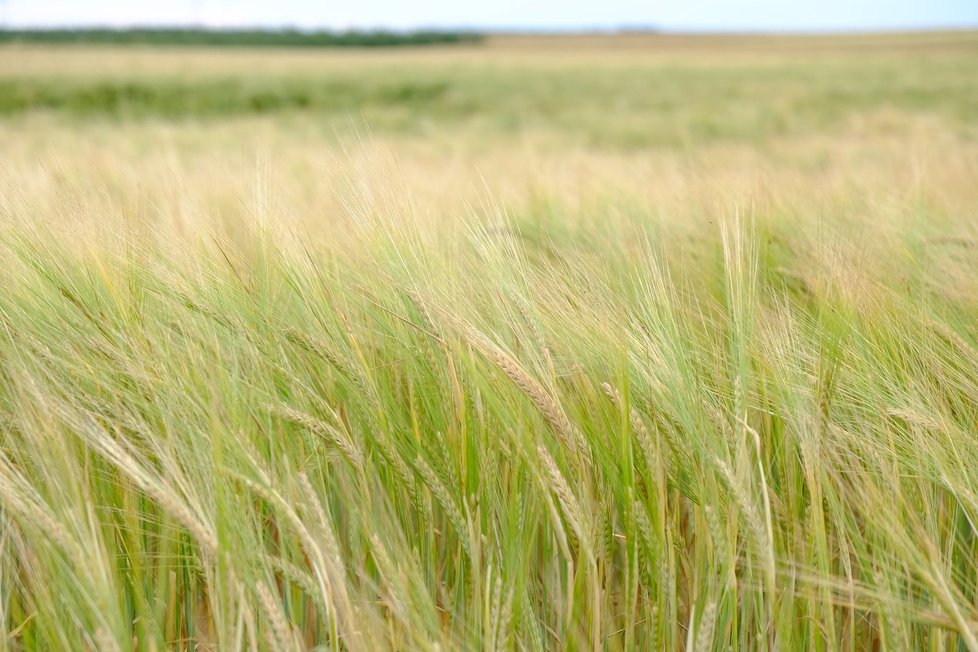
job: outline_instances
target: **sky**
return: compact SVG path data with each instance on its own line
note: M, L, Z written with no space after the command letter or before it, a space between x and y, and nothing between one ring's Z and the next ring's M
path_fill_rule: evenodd
M0 0L0 22L8 28L98 25L116 26L189 24L216 27L289 27L339 29L362 28L412 29L426 27L449 28L580 30L648 27L676 31L864 31L978 27L978 0L605 0L585 2L577 0L497 0L479 3L454 0L170 0L161 3L148 0Z

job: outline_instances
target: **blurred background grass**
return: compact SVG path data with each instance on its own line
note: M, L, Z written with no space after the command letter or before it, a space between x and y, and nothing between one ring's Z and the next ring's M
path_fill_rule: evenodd
M215 119L253 115L301 115L342 125L351 118L383 131L410 132L481 127L506 138L543 130L577 142L619 149L700 144L726 140L762 142L779 137L829 132L861 118L889 110L915 116L931 115L965 131L977 121L978 89L971 81L978 72L978 38L971 34L918 35L837 38L608 36L604 37L494 37L479 45L347 54L327 51L167 50L67 46L51 50L32 45L7 46L0 51L0 114L11 116L47 112L85 119Z

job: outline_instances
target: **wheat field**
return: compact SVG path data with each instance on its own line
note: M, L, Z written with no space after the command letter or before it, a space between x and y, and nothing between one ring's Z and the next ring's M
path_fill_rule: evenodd
M0 651L41 650L894 650L978 650L978 34L961 32L848 37L502 36L455 47L360 51L1 46L0 62Z

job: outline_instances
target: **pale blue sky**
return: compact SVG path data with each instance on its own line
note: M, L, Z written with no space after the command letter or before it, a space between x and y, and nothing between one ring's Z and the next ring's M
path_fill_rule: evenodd
M478 3L461 0L174 0L159 3L148 0L0 0L0 18L6 26L201 24L212 26L286 26L338 28L384 28L453 27L577 29L652 26L667 30L794 31L846 31L959 27L978 27L978 0L660 0L656 1L618 0L579 2L572 0L498 0Z

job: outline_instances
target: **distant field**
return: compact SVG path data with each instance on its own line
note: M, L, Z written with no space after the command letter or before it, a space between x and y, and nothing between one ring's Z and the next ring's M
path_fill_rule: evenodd
M27 650L943 650L978 648L978 33L859 36L499 35L445 46L343 49L4 44L0 48L0 629L0 652Z
M978 40L972 34L951 34L943 39L929 35L859 39L810 38L807 48L792 39L763 38L673 37L564 38L498 37L481 46L444 50L425 49L334 54L291 50L258 51L61 48L11 47L0 50L0 115L22 115L43 111L87 118L219 119L237 116L300 114L335 120L352 118L378 128L415 132L436 120L439 129L468 129L473 123L505 135L545 131L585 143L624 149L719 141L753 141L820 133L845 126L847 121L885 111L939 118L950 127L971 128L978 119L978 85L969 82L978 75Z

